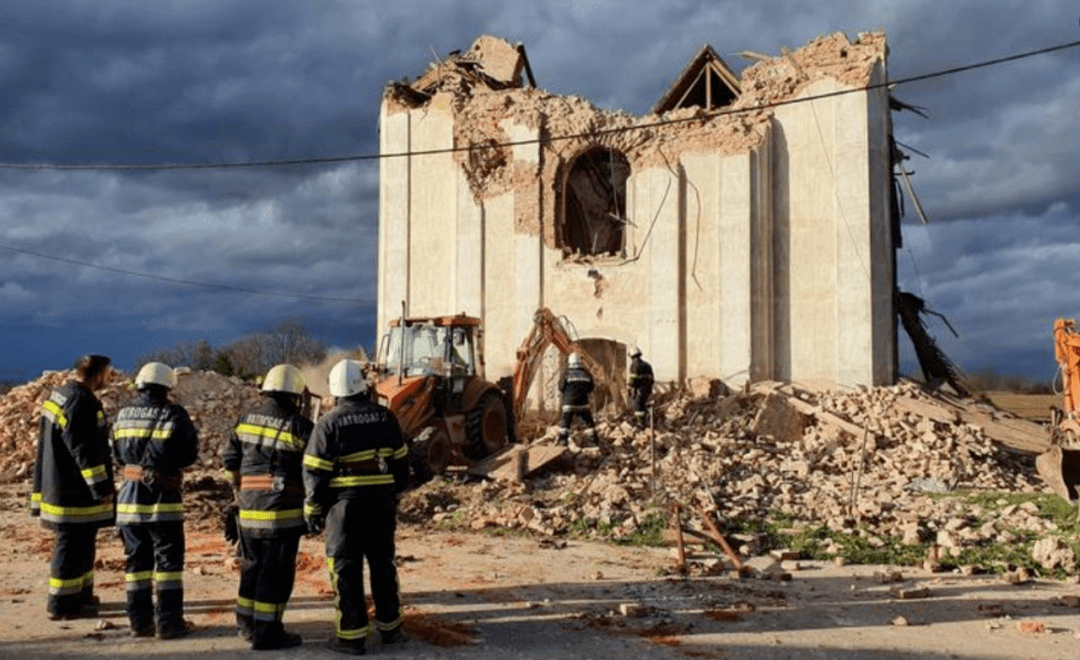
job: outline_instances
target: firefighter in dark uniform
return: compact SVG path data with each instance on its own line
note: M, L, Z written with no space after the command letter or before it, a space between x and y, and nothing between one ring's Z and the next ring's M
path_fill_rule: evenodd
M632 359L629 368L629 394L634 410L635 421L640 426L645 426L647 413L647 405L654 383L654 376L652 366L642 359L642 351L635 345L630 354Z
M191 630L183 618L183 572L185 545L183 523L182 470L196 461L198 449L197 433L185 408L168 400L168 392L176 386L176 373L164 363L152 362L143 366L136 376L135 384L141 395L136 402L119 410L112 431L113 454L123 478L117 498L117 526L125 547L126 561L127 610L132 636L142 637L156 634L159 639L172 639L186 635ZM156 610L153 601L153 590L157 593Z
M396 499L408 482L407 451L397 419L387 408L369 400L366 381L359 363L343 359L329 373L329 391L337 400L337 406L317 422L304 457L304 478L306 494L304 513L311 534L326 529L326 555L337 608L336 635L329 641L332 650L354 655L365 654L365 641L370 632L363 582L363 561L366 556L370 572L370 587L375 606L375 624L384 645L404 641L403 622L395 563Z
M301 415L302 397L307 387L303 375L294 365L280 364L267 371L262 386L263 399L260 405L239 419L222 457L225 477L238 492L241 571L236 610L238 635L252 642L253 650L269 650L293 647L302 644L301 636L284 631L282 618L293 589L299 541L307 529L303 514L304 492L302 469L303 455L313 428L312 422Z
M558 388L561 394L561 410L560 429L557 441L561 444L567 444L571 427L574 417L580 417L588 428L588 433L591 438L596 439L596 430L589 400L589 395L594 388L594 382L590 374L582 365L580 357L577 353L571 353L568 359L567 367L560 377L558 384Z
M84 355L75 362L75 380L52 391L43 405L30 506L31 515L40 517L42 525L55 531L55 539L48 586L47 611L51 621L98 616L98 600L94 595L95 542L98 528L112 526L114 518L112 462L109 455L108 430L103 409L94 392L104 386L110 373L110 358L99 355Z

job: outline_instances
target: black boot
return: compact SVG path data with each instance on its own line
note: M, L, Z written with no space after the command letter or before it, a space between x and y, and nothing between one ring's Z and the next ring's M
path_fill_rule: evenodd
M183 618L183 588L172 588L158 591L156 612L157 618L157 638L162 639L173 639L185 636L191 632L191 628Z
M390 630L384 630L380 631L382 645L386 645L401 644L409 640L402 625L399 626Z
M154 608L152 600L152 591L149 587L127 591L126 604L126 609L129 619L131 637L146 637L155 635Z
M236 618L236 628L238 637L249 642L253 640L253 631L254 627L253 620L251 616L237 613Z
M347 639L343 639L336 636L330 639L329 648L334 651L345 654L354 655L366 655L366 642L364 638L360 638L351 640Z
M302 639L300 635L286 632L281 622L277 621L269 623L256 622L253 629L252 650L271 650L291 648L302 644Z

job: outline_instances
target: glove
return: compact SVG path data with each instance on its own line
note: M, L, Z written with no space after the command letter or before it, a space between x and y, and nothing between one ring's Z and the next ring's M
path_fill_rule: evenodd
M310 517L305 517L305 521L307 526L308 534L314 536L319 535L325 528L325 516L312 516Z
M224 539L231 544L235 543L239 541L239 506L235 503L226 508L223 514L224 531L223 532Z

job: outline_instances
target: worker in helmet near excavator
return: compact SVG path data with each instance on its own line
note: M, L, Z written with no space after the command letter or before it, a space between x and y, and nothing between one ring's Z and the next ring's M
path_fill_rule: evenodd
M579 354L571 353L568 358L567 367L559 378L558 387L561 394L561 410L560 429L558 437L559 444L567 444L572 423L575 417L580 417L588 428L588 434L592 439L596 440L596 430L589 400L589 395L594 388L594 381L588 370L584 368Z
M284 631L282 619L295 582L295 565L300 538L307 531L303 515L304 489L302 471L303 456L314 424L301 413L306 384L302 371L290 364L279 364L267 371L261 387L262 402L239 419L222 454L224 475L238 495L238 540L240 545L241 565L236 611L237 633L250 642L253 650L270 650L294 647L302 643L301 636Z
M654 374L651 365L642 359L642 350L635 345L630 352L631 362L629 369L629 397L632 403L634 410L635 421L639 427L643 427L646 421L647 407L648 400L651 395L654 382Z
M366 557L370 571L371 592L375 606L375 626L384 645L405 641L395 562L396 499L408 483L407 450L398 422L392 411L369 399L368 386L360 363L345 359L335 364L328 377L330 394L337 398L335 407L318 421L304 457L305 513L309 532L316 534L325 529L327 562L335 592L336 634L330 641L331 650L359 656L366 652L366 639L371 633L363 583L363 562Z
M160 640L185 636L191 631L183 616L183 572L185 545L183 523L182 470L196 461L198 450L197 433L184 407L169 401L168 394L178 384L174 369L160 362L149 362L141 368L134 381L141 396L136 402L119 410L112 431L113 456L121 469L122 482L117 497L117 526L124 544L126 556L125 581L130 634L139 637L156 635ZM154 590L157 595L156 609L153 603Z

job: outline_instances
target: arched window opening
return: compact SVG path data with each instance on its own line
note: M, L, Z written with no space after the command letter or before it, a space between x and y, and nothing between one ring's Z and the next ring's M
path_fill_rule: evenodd
M576 158L567 175L563 192L562 217L560 237L564 252L588 255L613 255L623 253L626 221L626 186L630 171L629 161L621 152L604 147L593 147Z

